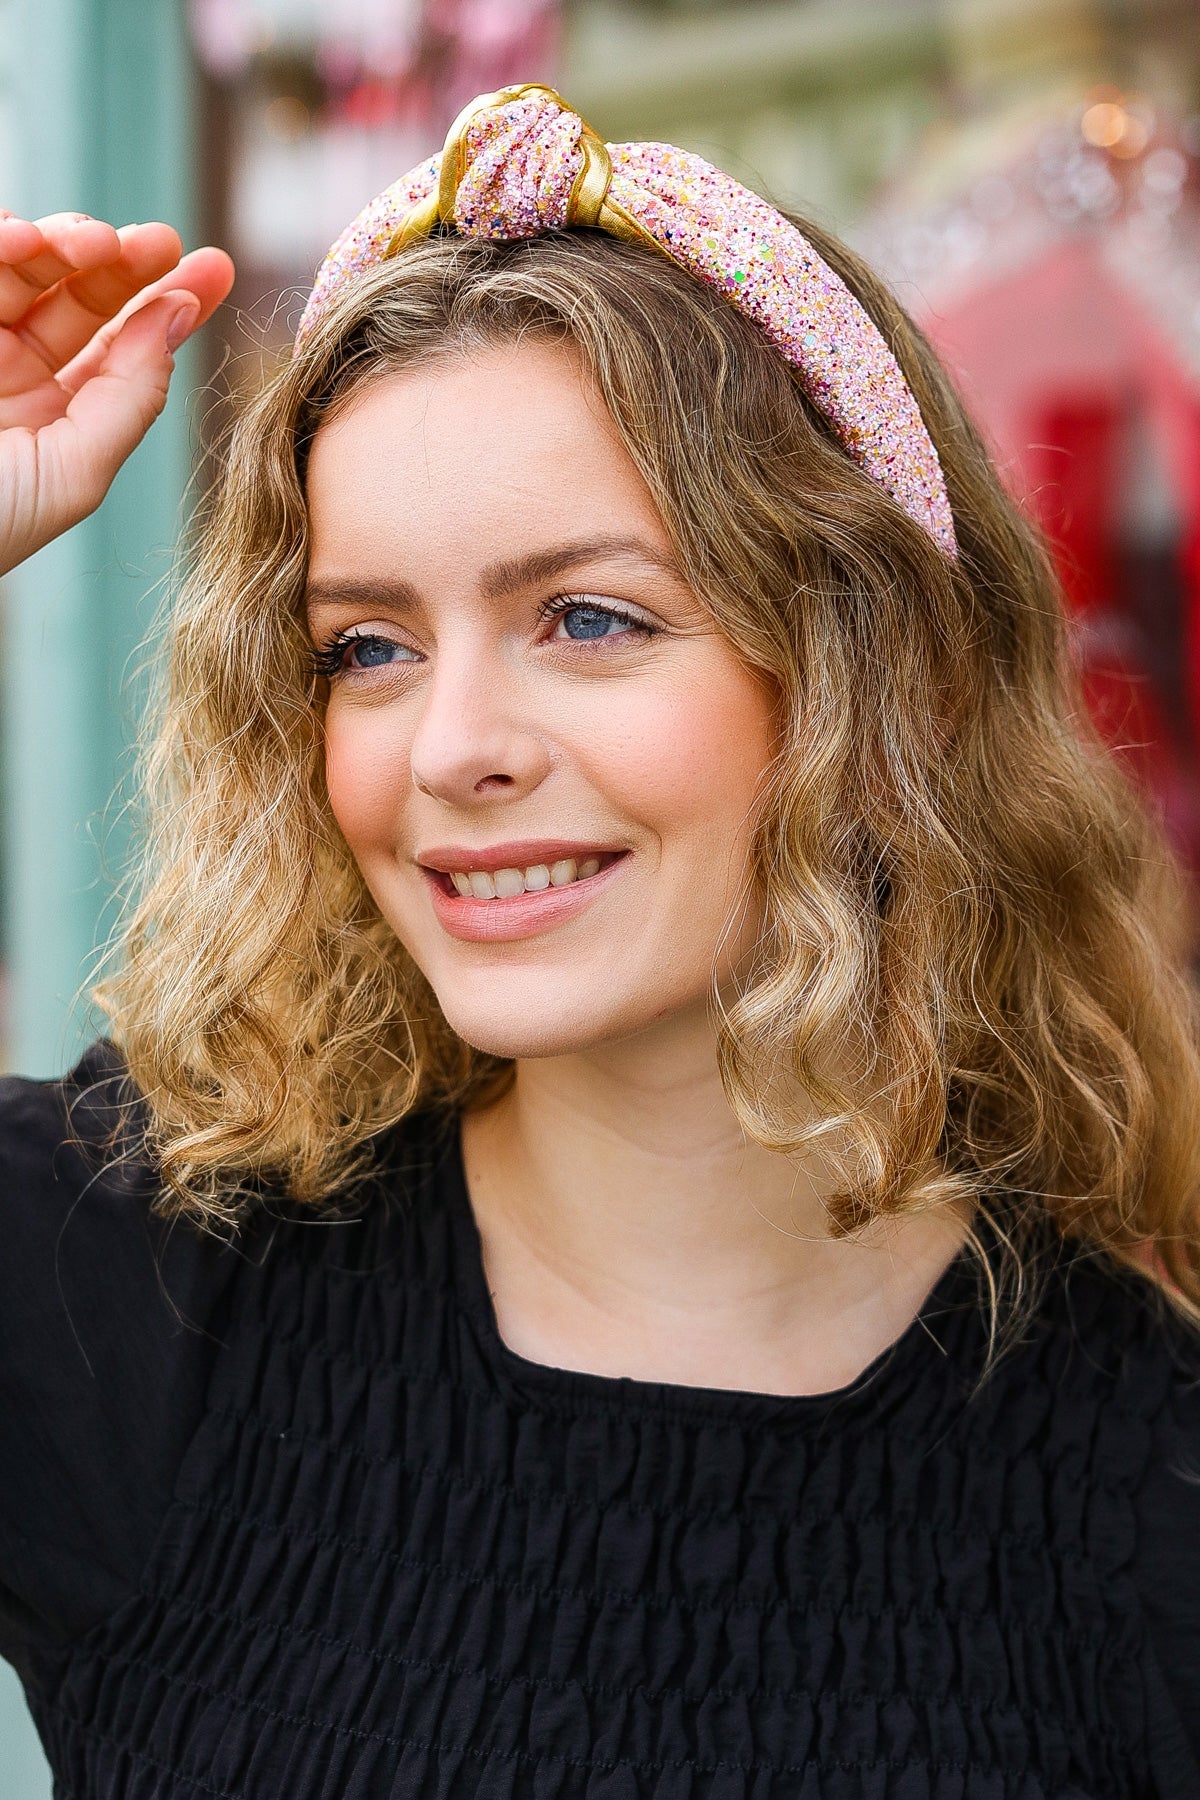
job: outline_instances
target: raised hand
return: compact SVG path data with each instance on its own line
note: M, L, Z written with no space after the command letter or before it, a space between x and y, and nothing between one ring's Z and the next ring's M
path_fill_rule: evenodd
M158 222L121 228L77 214L58 214L30 223L0 211L0 574L97 508L118 469L163 409L173 366L173 352L223 302L233 282L233 264L224 252L211 246L185 255L174 229Z

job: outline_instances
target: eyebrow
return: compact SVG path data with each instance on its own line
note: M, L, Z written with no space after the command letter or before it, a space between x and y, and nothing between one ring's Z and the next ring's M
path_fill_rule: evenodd
M684 577L676 562L641 540L602 535L495 562L485 567L480 578L480 589L486 599L497 600L556 577L583 564L632 556L684 584ZM398 578L382 577L365 580L311 580L305 593L308 606L370 599L384 602L397 611L409 610L420 604L420 594L413 584Z
M493 563L484 569L480 583L482 593L488 600L504 598L522 589L553 578L583 563L627 557L638 559L682 581L683 576L673 558L665 556L639 539L626 539L606 534Z

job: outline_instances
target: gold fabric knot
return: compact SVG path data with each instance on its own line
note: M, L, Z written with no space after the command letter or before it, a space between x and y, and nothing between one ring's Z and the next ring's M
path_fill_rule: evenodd
M462 235L507 240L537 236L548 231L598 225L613 170L606 144L555 91L541 84L523 84L472 100L450 127L440 159L437 192L400 225L386 251L391 256L442 221Z

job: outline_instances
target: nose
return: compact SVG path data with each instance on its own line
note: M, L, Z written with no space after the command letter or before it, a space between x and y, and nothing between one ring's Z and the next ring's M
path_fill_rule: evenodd
M447 642L438 647L427 679L410 748L410 767L415 788L452 806L467 806L473 797L507 789L523 793L537 785L553 763L537 713L533 684L506 663L500 649L473 632L470 641Z

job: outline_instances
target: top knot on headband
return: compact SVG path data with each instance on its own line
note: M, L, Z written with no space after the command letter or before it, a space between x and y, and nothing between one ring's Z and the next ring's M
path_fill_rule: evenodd
M958 556L954 525L939 459L914 397L889 347L859 302L798 229L759 196L693 153L662 143L605 144L556 92L541 84L523 84L476 97L453 122L442 151L414 168L369 203L338 239L322 263L297 331L296 351L346 282L442 226L462 235L512 240L586 225L651 246L723 294L756 322L797 370L804 390L832 425L845 452L952 557Z

